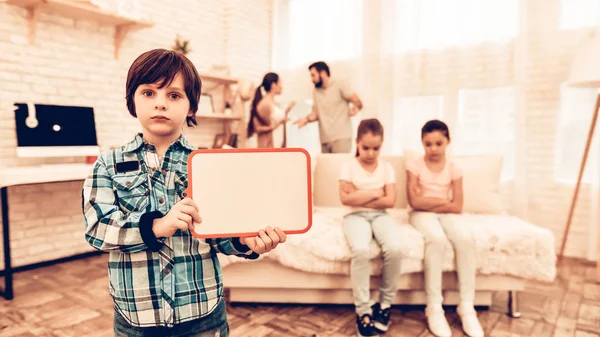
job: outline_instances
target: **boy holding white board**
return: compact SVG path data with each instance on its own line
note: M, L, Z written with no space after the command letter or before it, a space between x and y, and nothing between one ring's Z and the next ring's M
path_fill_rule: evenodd
M269 251L286 241L286 234L278 228L267 228L259 231L259 235L236 238L217 238L201 240L191 236L195 226L201 227L201 210L191 198L187 198L187 158L195 149L182 134L183 124L196 125L195 116L201 91L200 78L193 64L182 54L162 49L155 49L142 54L133 63L128 72L126 87L126 100L129 113L138 119L143 131L128 144L100 155L83 187L83 210L86 228L86 240L96 249L110 252L108 265L111 295L115 304L114 336L137 336L158 335L181 336L228 336L229 332L224 302L222 273L216 253L252 258Z

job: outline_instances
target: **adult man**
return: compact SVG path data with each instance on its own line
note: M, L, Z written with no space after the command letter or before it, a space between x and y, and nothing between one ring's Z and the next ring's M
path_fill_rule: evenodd
M312 64L309 67L311 78L315 86L313 93L313 106L312 111L308 116L298 119L294 123L300 128L311 122L319 121L319 134L322 147L322 153L348 153L351 151L353 135L352 130L351 117L357 114L363 106L362 102L345 81L338 80L331 78L329 68L326 63L320 61ZM354 105L350 108L349 103Z

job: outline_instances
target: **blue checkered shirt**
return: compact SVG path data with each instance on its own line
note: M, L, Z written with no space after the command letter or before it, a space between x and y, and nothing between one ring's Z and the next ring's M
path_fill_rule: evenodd
M179 230L170 238L148 239L152 220L144 221L148 214L167 214L171 207L185 196L187 185L187 157L195 148L182 136L170 145L161 164L154 146L144 141L140 133L129 144L100 155L84 184L82 205L86 227L85 236L90 245L98 250L110 252L108 266L110 290L117 311L133 326L142 327L167 326L204 317L213 310L223 295L222 271L216 253L252 258L257 258L245 245L241 245L238 239L213 239L199 240L186 231ZM139 168L128 172L115 164L125 162L139 163Z

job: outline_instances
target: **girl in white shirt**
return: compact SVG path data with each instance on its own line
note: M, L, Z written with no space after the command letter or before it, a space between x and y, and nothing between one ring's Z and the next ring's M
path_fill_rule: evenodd
M357 316L356 321L359 336L378 336L378 331L383 332L387 331L390 318L390 308L397 291L397 284L400 273L400 260L403 255L400 238L401 234L400 225L386 212L387 208L393 207L396 201L396 175L391 164L379 158L383 139L383 127L377 119L362 120L358 128L356 157L343 165L340 176L340 186L339 191L342 204L350 207L349 213L344 217L343 226L344 232L352 253L351 276L355 308ZM370 279L371 269L369 248L373 237L381 247L384 262L379 301L372 306L369 305L370 297Z

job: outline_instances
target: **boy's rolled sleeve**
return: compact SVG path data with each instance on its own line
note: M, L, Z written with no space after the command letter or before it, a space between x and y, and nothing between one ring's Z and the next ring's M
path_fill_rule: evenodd
M260 255L252 251L245 245L241 244L239 238L217 238L215 239L206 239L206 242L216 251L226 255L233 255L250 259L256 259Z
M112 186L112 180L101 157L97 161L90 176L84 181L82 206L86 228L85 238L93 248L102 251L119 251L129 253L139 252L149 249L155 251L159 250L162 245L161 241L157 240L152 231L153 219L163 216L161 214L138 212L134 211L125 215L119 208Z

